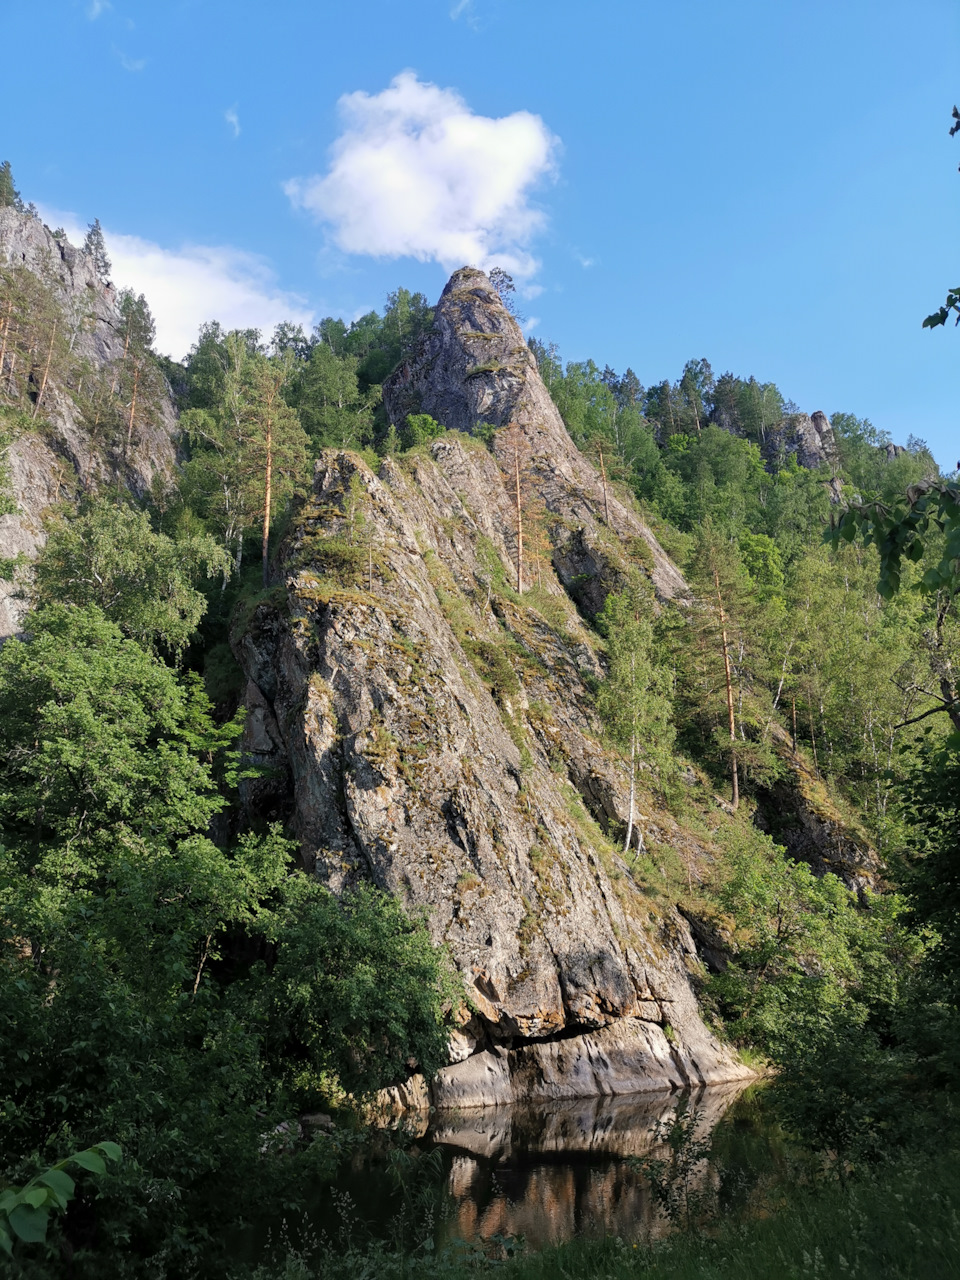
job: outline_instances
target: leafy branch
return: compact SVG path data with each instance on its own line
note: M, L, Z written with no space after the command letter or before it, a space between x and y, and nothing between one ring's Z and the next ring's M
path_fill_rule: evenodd
M70 1165L97 1175L106 1174L107 1161L119 1162L123 1156L117 1143L106 1141L71 1155L33 1178L22 1188L8 1187L0 1193L0 1249L12 1258L15 1240L30 1244L44 1243L52 1214L65 1208L74 1196L76 1181L65 1171Z

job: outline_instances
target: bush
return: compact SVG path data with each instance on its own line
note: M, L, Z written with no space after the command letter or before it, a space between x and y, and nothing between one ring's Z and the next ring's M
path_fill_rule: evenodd
M421 445L426 444L444 434L446 429L427 414L408 414L400 432L400 440L403 448L408 449Z

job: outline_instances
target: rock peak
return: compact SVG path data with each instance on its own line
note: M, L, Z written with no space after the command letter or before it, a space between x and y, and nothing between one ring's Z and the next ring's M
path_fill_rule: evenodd
M619 543L640 539L650 546L653 583L662 598L687 594L683 580L629 501L623 501L574 444L547 389L517 321L511 316L487 276L477 268L463 267L451 276L436 305L433 328L422 336L411 356L383 384L383 401L392 422L399 427L410 413L427 413L448 429L474 435L480 426L508 427L522 438L527 482L555 523L553 564L564 583L587 576L597 584L597 599L578 601L589 614L601 606L606 589L598 584L616 579L616 571L603 576L617 556L610 551ZM505 473L510 469L511 444L506 432L496 432L491 449Z

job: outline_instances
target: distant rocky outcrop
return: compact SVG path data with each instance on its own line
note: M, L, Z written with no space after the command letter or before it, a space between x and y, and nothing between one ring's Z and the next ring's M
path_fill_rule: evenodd
M451 1063L430 1088L415 1078L399 1092L400 1101L459 1106L639 1091L741 1078L750 1074L701 1022L691 982L697 954L686 921L645 894L619 849L629 801L623 769L603 746L590 689L602 675L593 637L570 600L589 613L631 565L647 570L662 598L686 593L682 578L634 510L614 494L572 444L514 322L481 272L457 271L438 304L435 328L386 386L384 401L396 422L412 411L429 413L456 431L372 471L357 455L330 451L318 462L311 492L276 557L274 590L234 629L233 646L247 676L245 748L268 772L246 788L250 808L289 816L306 863L336 890L363 875L428 914L435 939L448 945L470 996L451 1044ZM515 451L522 447L533 506L524 592L515 591ZM480 421L498 426L490 449L470 435Z
M111 458L78 404L84 375L95 376L122 359L124 351L124 322L119 312L117 289L99 279L92 257L54 235L38 218L10 207L0 208L0 268L24 268L43 282L59 312L59 319L70 339L70 380L60 380L55 369L44 392L42 418L37 429L20 429L7 453L6 462L17 511L0 517L0 558L33 558L45 540L42 516L54 504L70 500L105 483L118 482L140 495L148 491L157 479L171 475L176 461L173 437L176 425L174 407L168 394L158 396L150 418L140 423L134 439L122 459ZM0 580L0 638L17 631L22 605L12 596L13 584Z
M817 410L811 415L798 413L790 415L769 431L761 445L761 453L765 460L781 465L793 455L801 467L812 469L827 465L833 469L839 466L840 457L833 429L828 418L822 411Z

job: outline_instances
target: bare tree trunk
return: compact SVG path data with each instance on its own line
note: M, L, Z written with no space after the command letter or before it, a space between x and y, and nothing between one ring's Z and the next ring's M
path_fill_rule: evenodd
M8 339L10 333L13 302L12 297L8 302L7 313L3 327L3 331L2 344L0 344L0 377L2 377L5 363L6 354Z
M631 737L630 778L629 811L628 823L624 847L624 852L628 852L632 840L634 821L635 788L636 772L635 762L636 758L636 736L634 732Z
M815 770L819 779L819 768L816 743L814 721L812 713L812 705L809 690L807 691L808 713L810 727L811 741Z
M141 369L139 361L135 366L133 388L127 432L125 457L129 457L132 440L132 435L135 417L138 388Z
M212 938L212 934L208 934L205 941L195 979L193 986L192 995L196 996L206 962L209 957Z
M944 624L951 601L949 597L945 599L941 597L938 601L937 617L931 645L930 661L935 677L938 681L945 707L955 730L960 731L960 701L955 674L945 641L943 631Z
M601 470L604 502L605 518L606 523L610 528L610 522L607 491L607 483L602 445L599 445L599 458Z
M55 318L53 325L48 353L40 389L32 417L33 420L36 420L41 404L44 395L51 364L57 328L57 321Z
M714 568L714 578L718 604L725 673L726 692L731 748L732 804L734 811L739 807L739 783L736 747L736 724L726 624L720 588L718 571Z
M516 515L517 519L517 592L522 594L523 540L521 494L519 463L519 446L514 447Z
M265 496L262 549L262 561L263 585L266 589L269 584L269 542L272 490L272 418L268 417L266 435L266 455Z
M128 322L123 353L120 364L121 369L125 365L128 353L130 337L130 321L128 318ZM111 395L116 393L119 380L119 373L115 368L111 389Z

